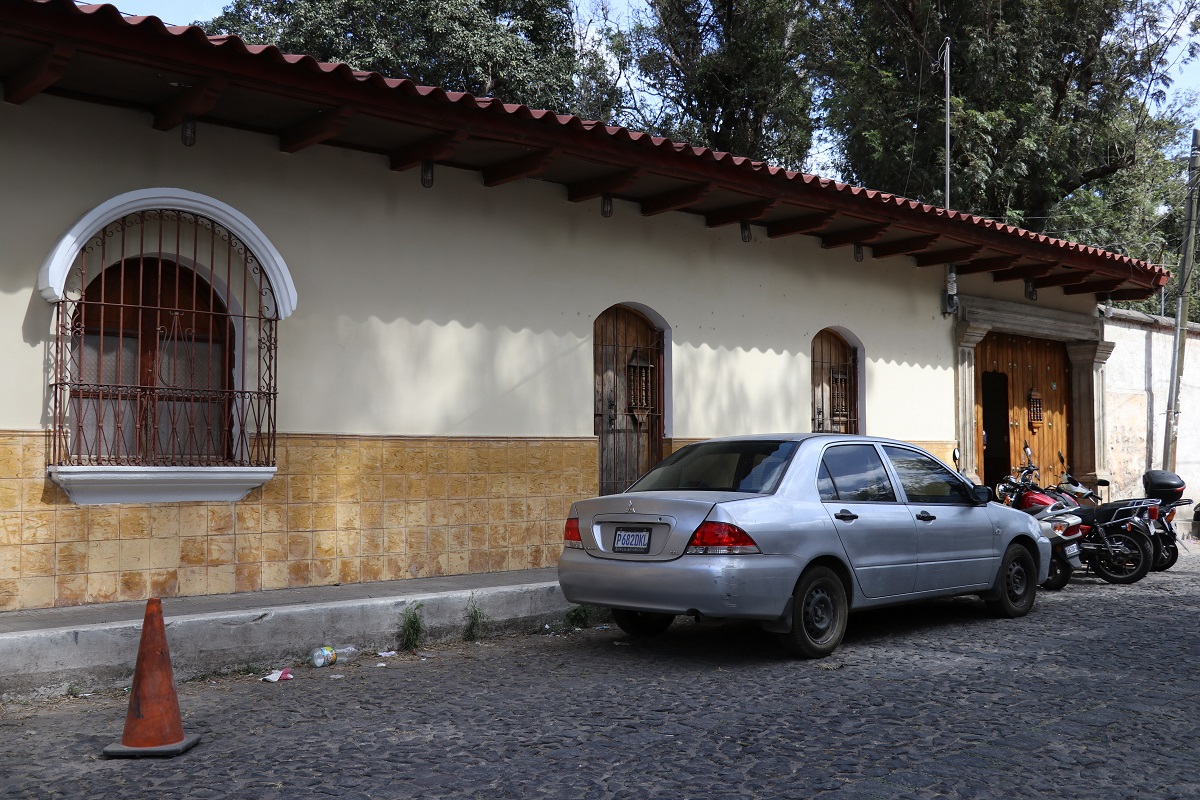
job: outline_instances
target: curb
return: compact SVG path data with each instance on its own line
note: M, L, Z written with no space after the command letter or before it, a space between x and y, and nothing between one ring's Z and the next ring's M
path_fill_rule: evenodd
M541 583L363 599L279 606L264 609L174 616L164 619L175 681L251 666L287 665L302 661L314 646L352 644L364 650L395 649L404 610L418 607L428 642L445 641L462 636L468 607L473 602L485 616L488 632L536 627L550 621L561 621L569 606L556 581ZM0 652L20 654L19 673L0 676L0 701L6 702L64 694L70 691L123 687L131 682L141 633L141 621L126 621L82 626L0 634Z

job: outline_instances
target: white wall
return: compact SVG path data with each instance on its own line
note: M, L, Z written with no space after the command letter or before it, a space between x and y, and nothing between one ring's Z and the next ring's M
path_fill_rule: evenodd
M1162 469L1165 425L1174 349L1174 320L1115 310L1104 326L1104 338L1117 344L1105 368L1105 395L1109 465L1113 477L1112 498L1140 496L1142 492L1141 475L1147 469ZM1200 486L1200 325L1189 325L1177 427L1177 459L1175 469L1190 487L1187 496L1193 495ZM1181 514L1189 520L1191 511Z
M485 189L478 174L439 167L433 189L421 189L416 172L393 173L382 157L318 146L293 154L279 153L275 138L200 125L195 148L182 147L177 132L154 132L146 115L39 95L20 107L0 103L0 158L6 165L6 190L0 194L0 369L11 378L0 400L0 429L37 429L47 425L45 392L52 309L34 290L38 269L55 242L77 218L116 194L149 187L171 186L212 196L248 216L283 254L298 291L297 311L280 325L278 425L281 431L370 434L587 436L592 434L592 322L614 303L634 302L651 308L671 326L670 436L687 437L810 428L809 352L812 336L829 325L850 329L865 347L865 432L914 440L954 439L953 322L939 313L940 270L917 270L907 258L854 262L851 248L823 250L812 236L742 243L736 226L709 231L699 216L672 213L643 218L635 206L618 202L612 219L601 218L597 203L569 204L562 187L533 180Z

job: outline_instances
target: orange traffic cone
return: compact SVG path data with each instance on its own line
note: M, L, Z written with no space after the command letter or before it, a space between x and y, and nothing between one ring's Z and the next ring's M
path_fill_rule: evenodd
M174 756L187 750L200 741L200 734L184 735L165 632L160 598L150 598L147 603L124 730L121 740L104 748L103 756L111 757Z

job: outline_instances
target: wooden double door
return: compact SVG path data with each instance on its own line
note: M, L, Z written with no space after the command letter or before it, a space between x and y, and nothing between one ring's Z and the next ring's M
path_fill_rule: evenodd
M1060 470L1058 455L1061 451L1069 466L1071 462L1071 380L1070 365L1065 343L1004 333L989 332L976 346L975 363L976 384L975 389L976 453L982 453L982 479L993 488L999 480L1025 463L1023 448L1028 442L1043 485L1057 483Z

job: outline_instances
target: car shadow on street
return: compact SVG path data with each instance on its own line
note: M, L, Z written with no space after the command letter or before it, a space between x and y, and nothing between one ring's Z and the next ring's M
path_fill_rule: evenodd
M772 663L798 660L785 652L775 636L762 630L756 623L729 620L697 622L689 618L679 618L665 634L648 637L627 636L613 625L613 638L604 640L604 646L620 645L626 656L646 655L651 657L678 660L704 668L745 665L756 662ZM986 625L994 618L980 599L972 597L958 597L851 613L844 640L834 657L857 647L875 645L913 639L915 648L917 639L962 625Z

